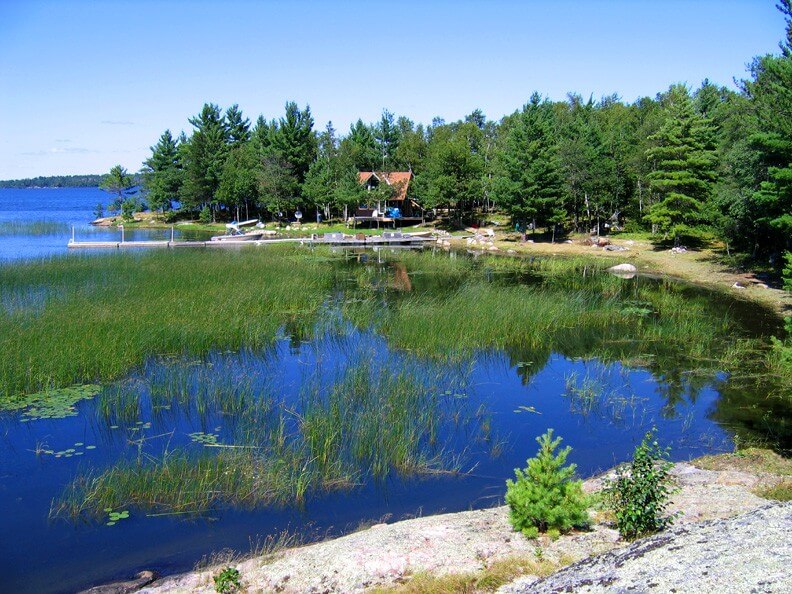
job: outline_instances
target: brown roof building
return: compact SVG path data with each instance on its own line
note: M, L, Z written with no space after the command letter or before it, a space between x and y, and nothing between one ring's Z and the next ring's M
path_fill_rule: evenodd
M389 172L381 171L361 171L358 175L360 183L364 185L369 189L376 187L383 183L393 187L391 198L388 200L399 201L406 201L409 185L413 177L412 171Z
M356 214L357 220L391 220L392 218L414 220L421 220L420 206L407 196L410 189L410 183L414 177L412 171L359 171L358 176L359 183L365 186L368 191L379 188L384 184L390 187L390 192L384 207L380 202L382 193L376 204L369 204L367 208L359 208Z

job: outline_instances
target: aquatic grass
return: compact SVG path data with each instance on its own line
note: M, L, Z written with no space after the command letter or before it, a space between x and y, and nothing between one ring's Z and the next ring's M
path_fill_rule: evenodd
M199 513L221 505L243 506L300 504L317 492L351 488L370 479L382 481L392 473L404 475L458 472L464 461L451 444L455 422L467 401L456 397L467 381L465 368L449 369L398 356L384 358L358 337L334 343L340 348L338 369L330 376L322 374L321 361L308 373L297 401L287 401L260 387L273 385L268 373L279 374L276 364L268 367L245 350L236 359L231 355L210 355L201 360L165 367L149 362L140 376L102 393L100 410L110 410L106 422L117 422L128 400L144 403L146 394L157 394L157 403L199 418L202 426L223 417L229 400L234 403L244 394L245 407L233 411L222 433L206 429L183 436L196 446L157 454L162 445L142 438L131 443L138 447L135 459L122 462L96 475L77 476L53 510L53 515L67 517L93 513L102 506L131 506L155 513ZM154 387L158 381L168 385L169 369L188 390L189 397L184 404L179 404L180 393L167 398L166 390ZM242 365L234 377L252 377L228 386L233 360ZM277 351L265 351L264 362L277 355ZM203 400L206 411L194 403ZM139 421L127 431L137 430ZM260 376L248 371L259 369ZM205 375L216 370L216 377Z
M52 221L40 220L38 221L6 221L0 222L0 237L9 236L35 236L58 235L65 235L70 232L70 228L68 224L62 222Z
M331 479L320 480L308 475L301 456L274 460L254 453L232 450L213 454L190 455L180 451L169 452L160 459L119 464L99 474L80 476L69 485L63 495L53 505L50 516L54 518L98 517L103 509L131 506L155 514L201 514L218 505L231 505L250 508L265 505L280 505L304 501L307 484L327 490L350 487L347 477L336 476Z
M0 284L4 291L35 285L51 272L50 285L63 287L66 296L36 312L17 311L12 315L0 315L0 349L6 354L0 362L0 398L83 381L106 381L118 378L153 354L205 353L214 348L259 348L271 343L285 324L310 332L312 321L332 286L333 267L317 265L296 250L287 251L275 249L247 251L241 255L222 250L105 255L86 258L62 258L30 265L0 266Z

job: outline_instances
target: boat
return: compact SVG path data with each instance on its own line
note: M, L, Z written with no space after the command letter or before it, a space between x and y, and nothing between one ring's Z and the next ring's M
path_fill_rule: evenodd
M264 229L256 229L248 232L243 231L243 227L254 225L264 227L257 218L248 221L238 222L234 221L225 225L227 231L225 235L215 236L211 237L211 241L227 241L232 242L251 241L260 240L265 233Z

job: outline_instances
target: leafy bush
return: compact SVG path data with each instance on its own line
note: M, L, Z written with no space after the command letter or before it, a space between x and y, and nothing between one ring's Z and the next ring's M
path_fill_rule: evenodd
M664 516L672 490L670 471L672 465L668 460L668 449L659 447L654 429L645 435L642 441L635 449L632 462L627 466L618 467L616 479L606 484L606 497L616 518L618 529L622 537L632 540L640 536L661 530L672 523L674 516Z
M562 438L552 439L553 429L548 429L547 433L535 439L540 446L536 457L527 460L527 468L523 470L515 469L516 480L507 480L506 501L510 507L510 520L514 528L530 538L537 536L539 532L547 532L556 533L566 531L573 527L587 525L589 517L587 512L588 502L582 490L582 481L573 479L577 465L572 464L564 466L571 448L567 447L555 454L555 450L561 442Z
M240 574L239 570L233 567L229 566L222 570L213 578L216 592L223 594L230 594L239 591L241 587Z
M208 206L204 206L200 212L198 217L199 222L203 224L207 224L212 222L212 215L211 210Z

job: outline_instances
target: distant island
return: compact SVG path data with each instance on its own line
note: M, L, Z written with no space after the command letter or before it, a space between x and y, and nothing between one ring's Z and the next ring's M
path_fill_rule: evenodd
M0 180L0 188L57 188L80 187L98 187L103 179L104 175L100 174L88 174L82 175L40 176L34 178L14 180Z

